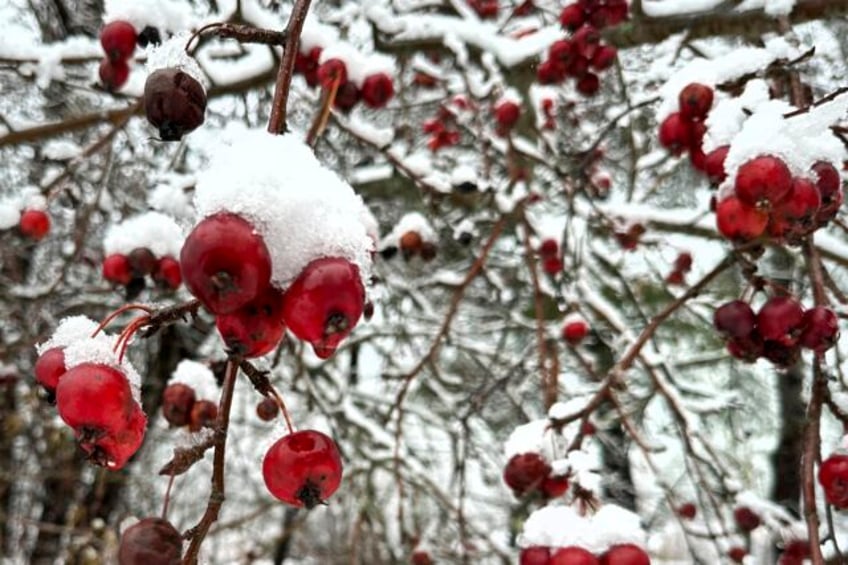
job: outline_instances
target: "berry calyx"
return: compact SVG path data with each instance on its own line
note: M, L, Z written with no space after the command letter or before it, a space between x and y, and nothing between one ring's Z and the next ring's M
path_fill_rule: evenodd
M521 550L519 560L519 565L548 565L550 558L550 550L548 547L540 546L531 546Z
M504 470L503 477L504 481L513 491L518 498L538 489L550 473L551 468L541 455L535 452L529 452L515 455L509 460Z
M102 275L107 281L121 285L125 285L129 284L133 277L129 259L125 254L112 254L105 258L102 267Z
M162 141L178 141L184 136L204 123L207 100L204 88L195 78L176 68L163 68L155 71L148 76L144 89L144 103L146 116L151 125L158 129Z
M42 353L38 358L34 367L34 371L36 380L46 391L52 395L55 391L60 379L66 371L63 348L58 347L54 347Z
M600 565L650 565L650 559L647 553L639 546L632 544L621 544L614 545L601 556L600 561Z
M839 509L843 509L848 508L848 455L842 454L832 454L822 462L818 475L818 479L824 491L827 502Z
M224 314L233 312L251 301L269 286L271 271L271 260L263 239L248 221L237 215L229 213L218 213L204 219L196 225L185 241L180 254L180 263L183 279L189 291L202 302L207 309L216 314Z
M345 259L336 257L317 259L308 264L284 294L283 303L283 316L286 324L295 336L311 344L317 356L324 359L330 357L343 339L349 335L362 315L365 294L358 267Z
M278 440L267 452L263 461L263 475L268 491L277 498L290 505L310 509L322 503L338 489L342 475L342 467L341 458L335 443L329 436L314 430L305 430L292 433Z
M113 92L121 88L127 82L130 72L129 64L123 60L112 61L107 58L101 61L98 71L98 75L100 80L103 85L109 92Z
M191 413L196 401L196 395L193 388L183 383L174 383L167 386L163 392L162 407L163 416L168 423L176 427L181 427L189 424Z
M143 563L158 565L175 565L181 562L183 539L181 534L166 520L156 517L149 517L141 520L129 528L122 534L119 548L118 559L120 565L138 565Z
M100 32L100 43L109 60L113 62L123 62L130 58L135 50L137 38L137 33L133 25L126 21L120 20L116 20L105 25Z
M706 85L699 83L690 83L680 91L678 99L681 117L686 120L701 120L705 119L713 103L713 89Z
M262 356L271 351L280 343L285 330L282 305L283 301L283 294L275 288L269 286L265 291L251 301L232 313L220 314L216 317L216 326L229 351L240 356L247 358Z
M569 546L557 550L553 552L547 565L598 565L600 562L596 556L584 548L575 546Z
M765 204L770 205L776 205L789 194L792 187L792 175L789 169L782 159L769 155L762 155L748 161L739 167L735 181L735 192L740 201L750 206L755 206Z
M19 220L19 229L22 235L29 238L37 241L43 239L49 231L50 227L50 219L46 212L42 210L36 210L32 209L24 211Z
M366 77L363 83L361 91L362 100L367 106L377 109L384 107L394 95L394 88L392 78L383 72Z

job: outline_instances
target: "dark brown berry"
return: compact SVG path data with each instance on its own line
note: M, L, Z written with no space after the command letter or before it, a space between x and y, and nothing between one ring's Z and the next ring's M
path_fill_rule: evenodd
M148 78L145 84L144 95L145 111L148 121L159 130L160 138L164 141L178 141L185 135L203 124L207 100L204 88L198 81L183 71L173 68L164 68L153 72Z

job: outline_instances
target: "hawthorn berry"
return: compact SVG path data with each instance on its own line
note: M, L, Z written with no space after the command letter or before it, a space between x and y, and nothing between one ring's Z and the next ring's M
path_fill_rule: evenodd
M540 255L544 258L556 256L558 252L559 246L556 240L548 238L542 241L540 245L538 250Z
M323 88L328 88L334 83L341 85L347 81L347 71L345 63L341 59L333 58L326 61L319 66L317 70L317 75L319 83Z
M576 84L577 91L586 96L591 96L597 93L600 87L600 79L595 73L587 72L580 77Z
M697 508L694 503L685 503L679 506L676 510L677 515L684 519L689 520L694 519L697 513Z
M589 325L583 318L576 318L569 321L563 326L562 333L563 339L571 345L577 345L582 342L589 332Z
M307 84L311 87L316 87L319 83L318 72L320 55L322 51L322 47L315 47L305 54L300 52L296 55L295 68L295 72L303 74Z
M153 253L147 247L133 249L127 256L132 274L133 278L140 278L153 273L156 268L157 260Z
M377 109L385 106L395 93L392 78L383 72L366 77L362 86L361 93L363 102L369 107Z
M519 565L549 565L551 554L550 548L542 546L531 546L521 550L519 558Z
M738 546L736 546L727 551L727 555L733 562L742 564L744 560L748 554L746 549Z
M537 79L540 84L544 85L560 83L565 79L567 70L565 65L558 61L551 59L545 59L537 68Z
M279 410L277 403L273 399L266 397L261 400L257 405L256 409L257 415L260 419L267 422L272 421L277 417Z
M516 124L520 116L521 112L520 106L515 102L508 99L497 104L494 108L494 115L498 126L504 130L509 130Z
M812 170L817 179L816 184L821 197L821 206L816 218L816 223L821 226L833 219L837 213L843 201L842 181L839 173L831 163L824 161L818 161L813 165Z
M263 461L263 475L266 486L273 496L290 505L310 509L326 500L338 489L342 475L342 465L341 458L335 443L329 436L311 429L292 433L280 439L268 450Z
M680 91L678 99L680 113L682 118L689 121L705 119L713 103L713 89L706 85L699 83L690 83Z
M765 232L768 223L769 217L765 211L745 203L735 196L729 196L718 203L716 207L716 214L717 228L722 235L733 241L749 241L757 238Z
M740 166L735 179L735 192L740 201L751 206L759 205L764 202L774 206L788 195L792 187L792 174L783 160L771 155L761 155L746 162Z
M334 106L345 113L351 110L361 98L361 92L354 82L350 81L343 82L337 90L334 102Z
M586 23L576 31L572 37L572 42L577 53L587 60L591 59L600 45L601 39L601 35L595 27Z
M546 477L550 474L551 468L541 455L535 452L529 452L515 455L509 460L504 470L503 477L504 481L513 491L517 497L523 496L539 488Z
M717 185L723 182L727 176L724 168L724 164L729 150L729 145L723 145L706 154L704 166L705 172L712 184Z
M567 475L554 476L550 475L544 479L540 487L543 495L548 499L557 498L565 494L569 487L570 483Z
M749 532L760 526L761 520L759 516L752 510L746 506L741 506L734 509L734 519L737 525L742 531Z
M683 119L679 112L675 112L666 117L660 125L658 136L659 141L661 145L669 150L673 155L681 155L691 144L692 133L690 123Z
M554 256L544 258L542 264L543 270L549 275L554 276L563 271L564 266L563 261L558 256L554 255Z
M218 407L214 402L207 400L198 400L193 405L190 413L188 425L191 432L196 432L203 428L212 428L216 423L218 412Z
M782 345L790 347L797 343L802 328L803 308L794 298L787 296L776 296L771 298L762 306L757 315L757 330L764 341L774 341Z
M749 337L756 327L756 316L749 304L740 300L735 300L721 306L714 312L714 327L721 333L729 338L745 338Z
M650 559L647 553L639 546L632 544L621 544L614 545L603 554L600 559L600 565L650 565Z
M848 455L842 454L831 454L828 458L823 461L820 467L818 475L818 480L824 491L827 502L840 510L848 508Z
M125 285L129 284L133 277L129 259L126 255L117 253L107 256L104 260L102 267L102 274L105 280L121 285Z
M358 267L345 259L336 257L327 257L317 259L308 264L283 295L283 317L287 326L295 336L311 344L317 356L325 359L331 356L342 340L349 335L362 315L365 294Z
M257 357L264 355L274 349L282 339L285 329L283 317L283 295L278 289L269 286L266 290L254 299L235 311L227 314L219 314L216 318L216 326L228 350L233 353L246 358Z
M152 275L153 279L160 287L173 290L177 289L181 285L182 279L180 264L174 257L169 256L165 256L158 261Z
M191 413L196 401L196 395L193 388L183 383L174 383L167 386L163 392L162 403L163 418L173 426L178 427L184 426L189 424Z
M23 212L19 220L19 229L22 235L29 238L37 241L43 239L49 231L50 227L50 218L44 210L31 209Z
M130 58L135 50L137 38L137 33L133 25L126 21L120 20L116 20L105 25L100 32L100 43L109 60L113 62L119 61L123 62Z
M557 549L551 555L548 565L598 565L600 562L596 556L584 548L575 546L570 546Z
M130 72L129 64L123 60L112 61L107 58L101 61L98 71L98 75L100 80L103 85L109 92L113 92L121 88L127 82Z
M811 180L803 178L795 178L792 182L790 193L774 208L773 215L789 224L796 231L806 232L813 228L816 216L821 206L821 193Z
M430 556L429 552L421 549L417 549L412 553L411 557L411 561L412 565L432 565L433 562Z
M561 26L568 31L575 31L581 27L585 22L585 16L583 8L579 2L575 2L575 3L567 5L560 14L559 19Z
M162 141L177 141L204 123L207 100L204 88L197 80L182 70L175 68L163 68L155 71L148 76L144 89L144 103L146 116L151 125L158 129Z
M838 319L835 313L829 308L822 306L816 306L804 312L801 324L802 329L798 342L801 346L820 354L833 346L839 337Z
M601 71L610 68L614 63L617 56L617 50L615 47L608 45L602 45L596 51L591 60L590 65L594 70Z
M777 565L802 565L805 559L810 558L810 545L807 540L795 539L787 542L784 546Z
M36 380L46 391L52 395L55 391L60 379L66 371L63 348L58 347L54 347L43 352L38 358L34 367L34 371Z
M224 314L234 312L252 300L270 285L271 263L269 253L263 239L248 221L237 215L224 212L207 217L196 225L185 241L180 254L182 277L189 291L203 303L205 307L215 314Z
M129 528L122 534L119 548L118 559L120 565L179 565L181 561L183 541L182 535L167 521L158 517L149 517L141 520Z

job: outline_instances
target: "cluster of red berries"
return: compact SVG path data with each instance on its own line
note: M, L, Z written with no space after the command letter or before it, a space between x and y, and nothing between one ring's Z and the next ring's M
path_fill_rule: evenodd
M137 451L143 441L147 419L142 409L133 396L131 386L122 368L88 361L66 369L63 347L55 347L45 351L39 356L34 369L36 380L55 401L59 415L66 424L73 429L77 441L93 463L114 470L122 468L130 457Z
M189 291L210 311L216 315L216 326L230 351L244 357L261 356L273 350L281 340L287 327L299 339L309 342L319 357L324 358L331 356L341 341L351 332L363 313L365 294L358 268L346 259L337 257L320 257L309 263L284 293L271 285L271 258L263 238L249 221L234 213L222 212L205 218L195 226L183 245L180 258L183 278Z
M51 223L48 215L44 210L38 209L27 209L21 215L19 220L18 229L22 235L33 240L38 241L44 238L49 231Z
M534 452L520 453L510 458L504 470L503 477L504 481L512 490L516 497L520 498L536 493L541 494L544 498L549 499L560 497L567 492L569 485L568 475L555 475L547 461L538 453Z
M334 105L337 109L346 112L350 111L361 100L368 107L376 109L383 108L394 95L394 86L392 78L387 74L383 72L374 73L366 76L360 87L350 79L346 63L338 58L332 58L320 64L323 47L314 47L305 53L299 52L296 57L294 70L296 74L302 74L305 78L308 85L312 87L320 86L325 89L335 88Z
M673 269L666 277L666 282L671 285L681 285L685 283L685 275L691 270L692 264L692 257L690 253L686 252L679 253L674 262Z
M205 427L213 427L218 415L218 408L214 402L197 398L195 390L189 385L182 383L172 383L164 389L162 399L162 410L164 419L173 427L187 426L191 432L196 432Z
M588 334L590 329L589 325L583 317L579 315L569 315L564 321L562 329L562 338L568 343L573 346L579 345L585 338Z
M824 491L827 502L840 510L848 509L848 454L841 452L837 452L832 454L826 459L821 464L818 475L818 479Z
M107 24L101 29L100 36L101 45L105 53L105 57L101 62L99 68L99 77L106 89L113 92L125 84L129 76L130 70L128 62L135 49L138 35L134 26L127 21L117 20Z
M644 549L634 544L618 544L612 546L599 556L594 554L586 549L578 546L571 546L560 548L552 548L540 546L533 546L522 549L520 556L520 565L650 565L650 558Z
M460 142L461 136L456 119L455 113L450 109L444 106L440 106L438 111L436 117L426 120L423 124L423 132L430 135L427 144L429 148L433 153L444 147L448 147L456 145Z
M499 13L499 4L498 0L468 0L468 4L476 13L481 19L496 19Z
M807 348L820 355L835 344L839 334L837 317L831 309L823 306L817 306L805 311L801 304L791 296L774 296L765 302L756 315L748 303L737 300L722 305L714 312L714 326L727 340L728 351L734 357L751 363L762 356L778 366L789 366L797 360L801 348Z
M548 238L543 240L538 248L538 252L542 262L542 267L545 272L551 276L555 276L563 270L563 262L560 256L559 244L553 239Z
M636 222L634 223L626 223L618 225L614 228L613 234L616 241L623 250L632 251L636 249L642 237L646 231L645 226L640 223Z
M604 27L616 25L627 17L627 3L623 0L580 0L565 7L560 15L560 22L563 28L573 33L570 38L556 41L549 48L547 57L537 68L537 80L542 84L559 84L569 77L575 78L577 91L586 96L593 96L600 89L600 79L597 72L604 71L612 66L617 56L617 50L613 46L603 44L600 32Z
M741 165L734 180L734 192L716 204L717 225L721 234L734 241L749 241L765 235L774 240L796 243L803 237L823 226L835 217L843 201L842 183L839 173L833 165L822 160L813 165L810 177L794 177L782 159L771 155L760 155Z
M102 273L104 279L114 284L122 286L136 293L145 287L145 277L149 275L155 286L162 289L175 290L181 285L182 280L179 262L173 256L165 256L157 258L148 247L140 247L133 250L128 254L114 253L109 255L103 260Z
M658 136L660 144L676 155L680 155L687 151L690 151L690 160L696 169L706 172L706 157L703 152L702 147L703 138L706 131L705 121L713 105L714 93L712 87L699 83L690 83L681 90L678 97L678 111L667 116L660 125Z
M119 565L158 564L166 565L175 565L181 563L183 540L182 536L171 523L160 517L149 517L141 520L126 530L121 537L118 555Z
M323 433L313 430L305 430L292 433L283 437L271 446L264 458L262 471L266 486L271 494L280 500L290 505L310 509L326 500L339 488L342 475L342 466L340 454L334 441Z

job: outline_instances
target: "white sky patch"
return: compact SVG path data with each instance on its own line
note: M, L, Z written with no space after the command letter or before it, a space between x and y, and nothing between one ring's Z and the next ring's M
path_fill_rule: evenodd
M110 227L106 234L104 241L104 251L107 256L115 253L128 254L136 248L147 248L158 258L166 256L178 257L185 238L183 231L171 217L159 212L147 212Z

